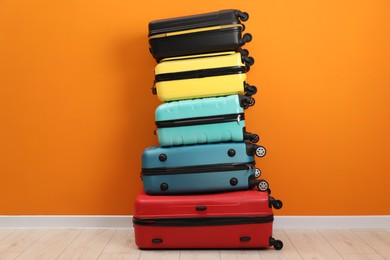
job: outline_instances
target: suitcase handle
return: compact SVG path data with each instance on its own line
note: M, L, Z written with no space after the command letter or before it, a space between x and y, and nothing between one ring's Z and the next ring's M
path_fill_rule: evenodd
M207 210L207 206L196 206L196 210L199 211L203 211Z

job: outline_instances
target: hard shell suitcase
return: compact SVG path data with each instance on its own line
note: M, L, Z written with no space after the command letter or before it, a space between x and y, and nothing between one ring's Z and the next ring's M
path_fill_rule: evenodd
M182 56L203 53L208 53L224 51L236 51L247 42L251 41L252 37L249 33L241 35L245 28L241 21L247 21L249 16L246 12L242 12L238 10L223 10L221 11L189 16L157 20L149 23L149 39L150 51L154 58L158 61L164 58L178 56Z
M278 250L283 247L282 241L272 238L273 211L272 207L279 210L282 206L282 202L271 197L266 193L252 190L211 194L172 196L151 196L141 193L136 197L133 221L136 245L142 249L194 248L267 248L271 246Z
M258 189L262 191L269 191L268 184L265 180L261 180L255 179L260 176L261 171L255 167L254 153L261 158L267 153L264 147L249 143L243 142L230 142L223 143L169 147L163 147L155 146L146 148L143 153L142 158L142 166L141 177L143 181L143 186L146 193L152 195L171 194L209 193L248 189L257 185Z
M175 58L168 58L161 61L155 68L155 81L152 89L154 94L157 94L159 100L165 102L178 100L238 94L251 96L256 93L257 88L246 83L246 73L251 64L253 64L253 59L249 59L244 50L240 52L226 52L188 56L184 56Z
M254 99L246 96L232 95L222 97L217 97L187 100L176 101L160 104L155 111L155 121L157 128L158 141L161 146L171 146L210 143L232 141L239 141L248 140L255 143L259 140L259 136L245 131L245 118L244 109L242 106L246 107L254 104Z

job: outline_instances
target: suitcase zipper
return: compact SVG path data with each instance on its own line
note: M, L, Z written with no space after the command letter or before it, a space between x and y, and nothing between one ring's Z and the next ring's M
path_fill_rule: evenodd
M155 82L178 80L197 78L201 78L208 77L228 75L245 73L248 69L244 66L230 66L232 67L213 68L188 71L168 73L158 74L155 77Z
M228 24L230 25L213 26L200 28L194 29L185 30L172 32L156 34L149 37L149 40L159 38L174 36L186 34L203 32L207 31L220 30L240 27L242 30L243 26L242 24Z
M174 57L168 57L161 60L160 63L170 61L185 60L189 60L193 59L217 57L232 55L236 53L238 53L234 51L228 51L224 52L212 53L196 54L184 56Z
M248 170L254 168L255 162L237 163L214 164L200 165L189 166L171 167L166 167L146 168L142 168L141 176L146 175L155 175L178 174L197 173L214 172L229 171Z
M202 117L185 118L181 119L168 120L156 121L155 123L158 129L159 128L173 127L188 126L196 125L209 124L221 123L230 122L235 122L240 123L241 120L245 120L245 118L244 113L240 113L238 114L232 114L218 115Z
M253 216L219 217L205 217L183 218L139 218L133 217L133 225L156 226L174 226L178 227L183 226L213 226L230 225L251 224L268 223L273 222L275 216L271 215L264 216Z

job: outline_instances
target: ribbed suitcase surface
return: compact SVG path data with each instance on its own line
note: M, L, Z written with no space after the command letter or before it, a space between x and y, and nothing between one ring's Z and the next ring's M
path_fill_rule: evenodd
M252 100L246 96L232 95L231 96L188 100L170 102L159 105L155 112L158 139L161 146L185 145L233 141L242 141L247 139L254 142L258 141L258 135L245 132L245 116L243 107L246 100L249 104Z

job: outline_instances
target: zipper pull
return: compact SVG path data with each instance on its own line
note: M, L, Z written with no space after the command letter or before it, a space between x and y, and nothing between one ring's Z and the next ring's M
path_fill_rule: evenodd
M237 124L239 124L241 119L241 115L239 115L241 114L237 115Z

